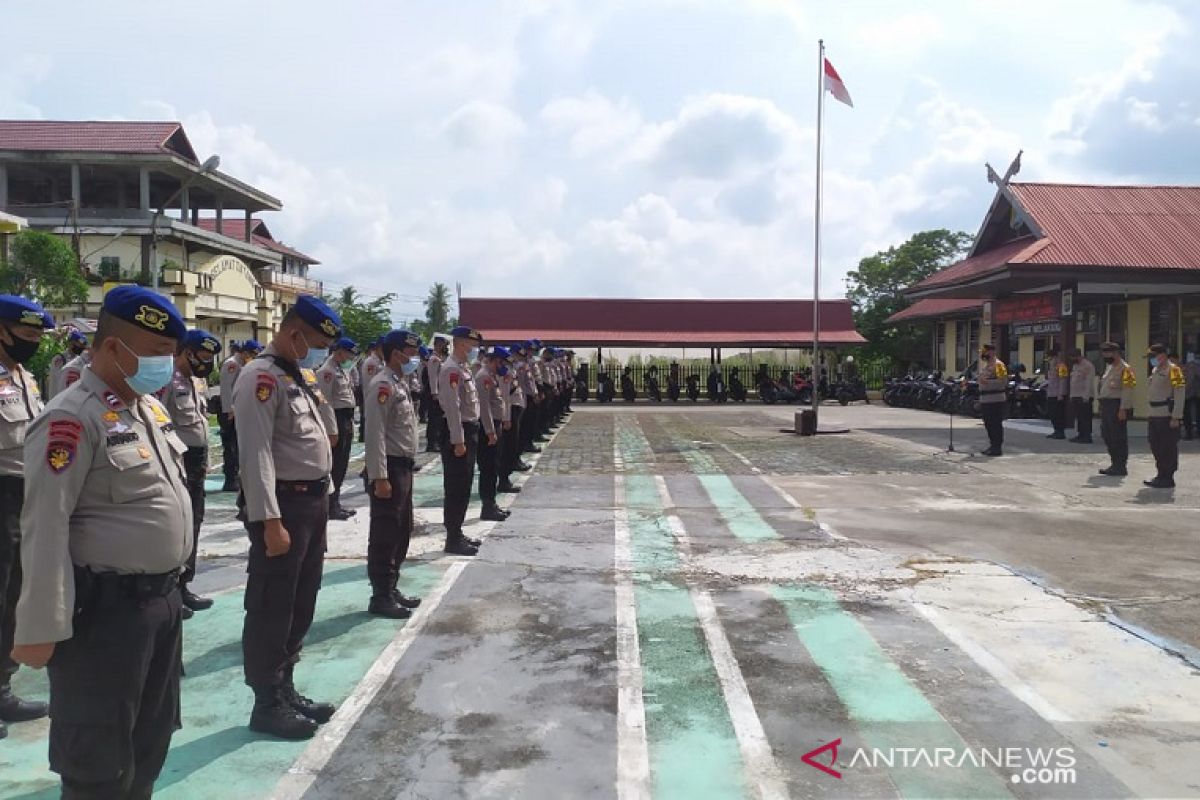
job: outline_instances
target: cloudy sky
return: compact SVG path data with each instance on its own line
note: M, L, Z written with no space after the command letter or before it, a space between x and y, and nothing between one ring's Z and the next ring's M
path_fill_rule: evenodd
M983 163L1001 170L1024 147L1022 180L1200 183L1199 3L1120 0L982 0L935 2L739 0L499 0L419 2L388 0L211 0L198 4L107 0L103 3L4 4L5 51L0 60L0 118L182 120L200 154L220 153L223 169L280 197L285 210L265 217L276 236L322 259L321 276L333 287L352 283L368 294L399 291L398 316L412 316L430 282L461 283L467 296L811 297L816 41L821 36L857 107L827 103L824 296L841 296L844 275L861 257L932 226L975 230L991 198Z

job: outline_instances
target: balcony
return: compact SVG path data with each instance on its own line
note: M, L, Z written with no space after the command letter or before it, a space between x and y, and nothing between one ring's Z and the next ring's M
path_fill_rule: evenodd
M255 271L256 277L261 285L266 288L295 295L304 294L311 294L320 296L322 292L322 282L303 277L283 273L277 270L264 268Z

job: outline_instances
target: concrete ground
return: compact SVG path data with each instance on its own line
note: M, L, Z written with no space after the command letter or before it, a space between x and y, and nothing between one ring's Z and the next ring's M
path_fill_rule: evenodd
M440 554L440 464L427 460L416 481L419 527L402 589L426 598L419 613L402 625L366 615L366 511L360 482L345 495L360 515L332 525L319 613L297 674L302 692L341 703L339 712L312 743L269 742L244 728L251 700L241 681L239 637L246 543L228 494L212 493L202 541L202 585L218 602L186 624L183 722L155 796L173 798L571 798L1200 797L1200 635L1196 629L1200 448L1187 441L1174 492L1142 488L1152 471L1144 438L1134 437L1129 479L1102 478L1103 448L1048 441L1039 422L1010 421L1004 458L984 459L980 424L955 418L954 452L948 452L949 417L877 406L822 407L821 429L847 431L805 439L780 431L792 427L792 407L692 405L582 406L540 456L504 523L471 523L486 545L475 560ZM45 722L16 725L0 747L0 797L54 797L54 776L46 770ZM17 690L44 696L44 675L22 669Z

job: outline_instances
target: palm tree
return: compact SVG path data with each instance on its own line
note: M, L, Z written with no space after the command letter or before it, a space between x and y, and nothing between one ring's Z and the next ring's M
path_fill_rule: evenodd
M430 289L425 302L426 321L430 334L441 331L445 331L450 321L450 293L448 287L441 283L435 283Z

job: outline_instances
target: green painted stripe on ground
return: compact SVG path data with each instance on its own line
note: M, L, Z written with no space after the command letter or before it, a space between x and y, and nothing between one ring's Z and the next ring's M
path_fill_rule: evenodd
M184 652L186 674L182 690L183 729L174 735L170 754L154 796L168 800L207 800L218 796L225 800L252 800L269 796L278 781L304 749L308 742L280 742L251 733L246 726L252 701L250 690L244 686L241 655L242 591L236 590L216 596L213 608L200 613L185 625ZM336 567L328 563L315 617L297 673L298 689L309 696L340 703L344 701L403 624L366 614L369 592L363 563ZM43 800L58 797L58 777L47 770L46 723L12 725L10 739L0 742L0 797ZM405 593L420 596L430 591L445 570L442 564L416 564L404 568L401 588ZM21 669L13 686L23 696L46 699L48 689L44 673Z

